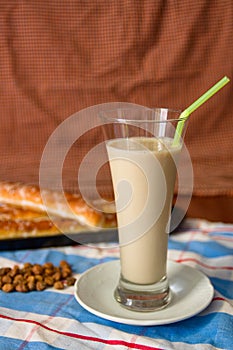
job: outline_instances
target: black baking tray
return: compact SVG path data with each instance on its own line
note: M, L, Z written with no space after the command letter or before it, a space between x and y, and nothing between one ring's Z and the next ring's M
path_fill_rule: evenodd
M112 229L104 229L97 231L83 230L79 232L70 234L62 234L45 236L27 237L16 238L0 240L0 251L10 250L31 249L54 247L74 245L83 244L83 245L92 243L113 242L118 242L118 231L116 227ZM170 233L172 234L176 232L182 231L183 221L182 219L180 223L176 229ZM181 215L182 218L184 215L182 210L176 207L177 215Z
M99 231L84 231L76 233L68 234L62 234L56 235L19 238L15 238L3 240L0 240L0 251L12 250L31 249L43 248L74 245L95 243L108 242L118 242L118 234L117 229L107 229Z

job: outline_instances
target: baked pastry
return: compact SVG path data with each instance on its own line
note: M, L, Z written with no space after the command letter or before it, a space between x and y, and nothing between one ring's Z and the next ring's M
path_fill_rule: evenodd
M78 194L65 193L63 194L55 191L40 189L38 186L19 183L5 182L0 182L0 203L10 205L18 209L15 209L15 216L19 215L19 209L20 207L24 212L25 215L35 215L36 212L43 215L47 215L54 217L74 220L78 222L80 225L95 229L98 228L111 228L116 227L116 217L115 213L107 213L99 211L87 205L83 198ZM23 211L21 213L23 216Z
M44 218L40 220L0 220L0 240L5 239L27 238L56 235L63 233L68 234L76 233L84 231L84 227L77 222L67 219L56 219L53 221L48 218Z
M10 239L40 237L45 236L58 235L62 233L68 234L79 233L87 230L87 227L83 226L79 222L75 220L58 217L49 217L46 212L41 212L21 207L16 207L10 204L3 203L5 204L0 203L0 240L6 239Z
M40 220L44 219L48 219L48 215L46 212L38 211L33 210L24 208L25 207L20 207L5 203L0 203L0 219L1 221L14 220L33 220L33 221L37 219Z

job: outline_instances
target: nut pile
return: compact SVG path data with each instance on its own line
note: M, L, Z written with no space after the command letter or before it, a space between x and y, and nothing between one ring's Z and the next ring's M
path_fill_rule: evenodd
M21 269L17 264L12 268L8 267L4 267L0 268L0 289L5 292L10 292L15 291L22 292L37 291L41 291L47 288L53 287L56 289L63 289L67 286L75 285L74 284L76 280L72 275L72 270L70 265L64 260L60 261L60 262L58 267L54 266L51 262L47 262L43 265L37 264L32 264L28 262L24 264Z

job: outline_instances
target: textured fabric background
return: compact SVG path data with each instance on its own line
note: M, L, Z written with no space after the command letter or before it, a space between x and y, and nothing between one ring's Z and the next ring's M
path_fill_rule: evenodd
M233 2L229 0L214 1L208 0L182 1L92 0L41 1L1 0L0 5L0 67L1 71L0 98L0 136L1 158L0 179L34 183L38 183L39 164L44 147L50 135L60 123L74 113L92 105L114 101L127 101L151 107L165 107L183 110L216 82L226 75L233 79ZM194 197L204 196L225 197L233 197L232 175L233 171L232 130L232 117L233 111L232 82L212 99L192 115L186 136L186 143L192 158L194 170ZM100 141L100 130L94 130L80 141L67 158L64 170L64 184L67 189L75 190L74 179L81 159L91 147Z

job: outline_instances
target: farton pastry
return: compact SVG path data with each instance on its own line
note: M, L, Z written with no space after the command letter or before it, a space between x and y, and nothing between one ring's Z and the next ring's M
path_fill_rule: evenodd
M111 228L116 227L116 217L114 213L106 213L98 211L87 205L83 198L78 194L64 193L64 195L59 192L44 189L40 190L39 186L2 181L0 184L0 202L2 206L2 212L5 210L5 215L7 215L7 207L3 206L7 204L15 208L11 215L17 217L19 214L19 208L23 209L22 210L20 215L31 215L38 215L35 213L40 213L46 216L53 217L75 220L81 225L95 229L96 228ZM46 201L42 201L44 197Z

